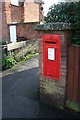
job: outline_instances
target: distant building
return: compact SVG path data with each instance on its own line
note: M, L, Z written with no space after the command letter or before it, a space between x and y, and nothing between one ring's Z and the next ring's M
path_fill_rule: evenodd
M25 28L23 27L31 23L31 25L33 25L32 23L37 23L35 24L42 22L43 20L43 9L42 4L43 6L43 1L41 0L22 0L22 3L21 0L4 0L4 2L2 2L2 40L7 41L16 42L17 36L26 37L23 32L25 30L22 29L25 29L26 32L28 30L26 30L27 28L26 26ZM27 36L27 38L29 38L28 35ZM30 29L32 29L31 26ZM20 35L18 34L21 33ZM19 28L20 26L20 30ZM26 34L28 33L24 33Z

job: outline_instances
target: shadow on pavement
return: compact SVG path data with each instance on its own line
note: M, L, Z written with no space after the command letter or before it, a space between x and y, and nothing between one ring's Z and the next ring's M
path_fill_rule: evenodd
M75 117L80 117L78 113L73 112L65 110L62 110L54 107L53 109L47 106L40 103L39 92L39 80L38 71L38 67L37 67L35 68L34 68L11 74L7 75L8 76L3 77L2 84L2 91L3 95L2 96L3 100L2 107L2 114L3 118L58 118Z

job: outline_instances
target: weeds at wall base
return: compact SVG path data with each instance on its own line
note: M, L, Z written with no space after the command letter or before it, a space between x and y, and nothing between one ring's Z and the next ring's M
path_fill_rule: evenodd
M21 61L25 61L35 56L38 56L38 52L33 51L33 53L28 54L23 57L22 57L18 59L16 59L12 56L8 58L2 58L2 70L4 71L8 69L21 62Z

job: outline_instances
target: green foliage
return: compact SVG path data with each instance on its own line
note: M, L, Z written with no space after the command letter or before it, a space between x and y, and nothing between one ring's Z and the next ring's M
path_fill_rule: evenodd
M44 19L46 23L53 22L61 22L70 23L74 23L77 27L79 30L75 31L75 33L73 33L72 43L76 44L80 44L80 1L78 2L61 2L56 5L55 4L50 7L46 17L44 17Z
M14 52L12 51L8 52L10 53L10 56L8 58L6 55L6 50L2 50L2 70L5 70L10 68L16 64L17 63L14 57Z
M0 45L6 45L6 43L3 39L1 42L0 40Z
M80 107L76 102L72 101L67 101L67 106L72 109L78 111L76 112L80 112Z
M12 67L13 66L17 63L13 56L12 56L8 58L2 58L2 69L5 70Z
M80 22L80 1L78 2L61 2L56 5L55 4L50 7L46 17L44 17L44 19L47 23L50 22L61 22L70 23L74 23L79 24Z
M24 60L27 60L33 57L38 55L38 52L35 50L29 54L27 54L24 58Z
M80 45L80 30L76 30L73 34L72 41L73 44Z
M27 53L24 57L25 58L21 57L17 59L14 58L14 52L12 51L10 51L10 57L8 57L8 58L4 56L5 52L4 50L2 53L3 54L2 61L2 70L6 70L10 68L19 62L27 60L33 57L38 55L38 51L36 49L33 51L31 51Z

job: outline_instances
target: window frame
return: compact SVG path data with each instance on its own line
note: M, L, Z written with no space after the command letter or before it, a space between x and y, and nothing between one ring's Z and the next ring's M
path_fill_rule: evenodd
M10 42L14 43L17 42L17 38L16 29L16 25L10 25L9 28L10 38Z

